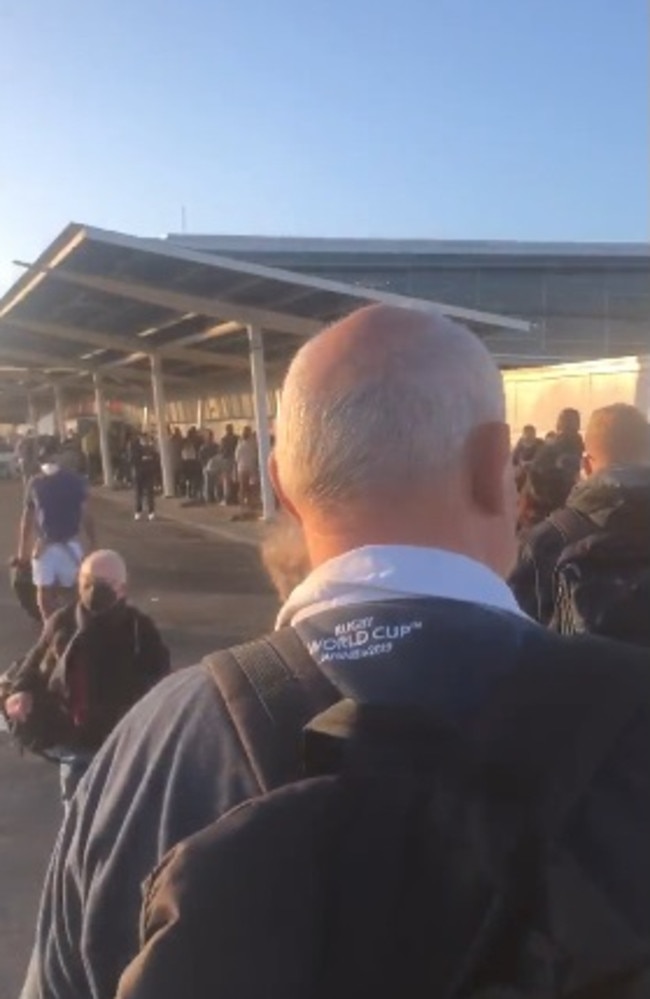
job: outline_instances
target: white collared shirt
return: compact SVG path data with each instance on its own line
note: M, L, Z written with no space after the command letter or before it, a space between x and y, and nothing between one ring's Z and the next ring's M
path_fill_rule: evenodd
M326 562L313 571L293 592L281 610L276 626L292 625L327 610L348 605L410 598L435 597L462 601L523 615L506 583L487 567L465 556L440 549L394 545L375 545L353 550Z

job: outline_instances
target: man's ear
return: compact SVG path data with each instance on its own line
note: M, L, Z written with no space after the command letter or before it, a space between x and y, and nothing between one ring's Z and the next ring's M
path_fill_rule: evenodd
M493 422L479 426L469 436L466 447L472 497L477 507L487 516L501 516L509 511L509 498L507 486L507 476L512 472L514 484L514 470L512 466L510 431L506 424Z
M273 451L269 458L268 469L274 491L282 508L297 522L301 524L301 520L295 507L284 491L280 478L275 455Z

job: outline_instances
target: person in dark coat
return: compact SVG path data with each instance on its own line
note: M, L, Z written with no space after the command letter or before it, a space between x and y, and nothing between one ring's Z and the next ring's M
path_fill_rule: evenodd
M133 439L130 444L129 452L135 495L135 520L142 520L145 502L149 519L153 520L155 516L155 488L159 470L160 462L159 456L152 439L149 434L143 433L138 437Z
M597 532L607 533L645 546L650 533L650 431L646 417L632 405L616 404L594 411L586 432L585 480L577 484L570 493L565 508L546 519L526 535L521 546L517 564L510 578L510 584L520 606L530 617L545 625L551 622L555 604L554 572L562 551L570 545Z
M517 527L519 537L522 542L530 531L555 511L563 508L575 482L575 477L564 469L553 464L549 465L538 460L520 470Z
M222 481L223 505L234 503L235 481L236 466L235 461L235 455L239 439L238 435L235 435L233 424L226 424L225 433L221 439L220 444L220 451L222 459Z
M540 450L544 448L544 441L537 436L536 428L532 425L524 426L522 435L515 447L513 453L513 464L517 467L530 465L534 461Z
M559 414L557 424L557 430L553 440L545 445L539 453L548 464L553 463L576 476L580 473L581 463L585 448L584 440L580 432L581 422L580 414L576 408L565 408Z
M47 751L50 757L61 762L62 799L67 803L91 760L123 715L170 670L169 652L152 620L126 601L127 570L122 558L116 552L101 550L89 556L82 565L79 578L79 599L48 618L38 642L27 655L15 677L5 708L10 721L20 723L28 720L37 698L47 698L53 709L49 716L52 742ZM43 733L43 743L47 745L48 733Z

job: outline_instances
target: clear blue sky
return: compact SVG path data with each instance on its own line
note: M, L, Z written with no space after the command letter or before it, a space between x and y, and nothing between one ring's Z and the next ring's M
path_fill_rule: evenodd
M191 232L481 238L647 240L649 216L648 2L637 0L184 0L0 0L0 286L9 282L11 258L32 258L70 219L139 234L156 235L179 229L183 204Z

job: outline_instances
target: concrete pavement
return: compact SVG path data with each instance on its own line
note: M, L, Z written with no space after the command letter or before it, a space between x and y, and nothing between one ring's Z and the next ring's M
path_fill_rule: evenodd
M226 534L212 533L172 519L134 523L127 500L99 497L95 499L100 547L114 547L126 556L131 571L131 598L157 621L171 649L174 665L179 668L195 662L208 652L258 635L271 627L278 603L263 573L256 550L255 525L231 525L253 539L244 544L226 523ZM29 756L19 756L6 734L0 733L0 999L13 999L17 996L30 948L40 886L60 817L56 767ZM7 575L0 572L0 669L27 649L39 633L20 610L9 588ZM10 483L0 483L0 557L13 554L20 506L21 487Z
M223 541L231 541L258 548L265 536L268 526L258 518L245 519L239 506L223 507L218 504L187 503L176 498L166 498L156 497L156 516L164 520L172 520L183 525L196 528ZM97 493L119 507L129 511L133 511L133 499L131 490L120 489L108 491L100 490Z

